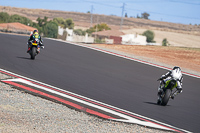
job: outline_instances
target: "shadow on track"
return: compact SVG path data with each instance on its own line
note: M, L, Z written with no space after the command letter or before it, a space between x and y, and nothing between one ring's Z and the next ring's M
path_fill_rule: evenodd
M31 58L25 57L18 57L16 58L24 59L31 60Z
M161 106L163 105L158 105L157 103L151 102L143 102L145 103L153 105ZM165 106L169 106L171 105L167 105Z

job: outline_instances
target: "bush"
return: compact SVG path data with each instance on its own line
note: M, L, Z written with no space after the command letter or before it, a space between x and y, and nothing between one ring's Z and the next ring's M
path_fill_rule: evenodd
M97 43L105 43L105 40L101 39L95 39L94 42Z
M168 42L166 38L164 38L162 42L162 46L166 46L170 45Z
M82 36L85 36L86 32L87 31L83 31L82 29L75 29L74 32L74 34Z
M150 42L156 42L152 40L154 40L154 37L155 35L153 31L148 30L146 31L141 35L148 37L147 38L147 40L145 41Z

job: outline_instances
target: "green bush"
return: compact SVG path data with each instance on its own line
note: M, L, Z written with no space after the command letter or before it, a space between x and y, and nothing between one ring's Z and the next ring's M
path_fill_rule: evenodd
M168 46L169 44L166 38L164 38L162 42L162 46Z
M90 36L92 33L98 31L96 32L106 30L111 30L111 29L107 24L103 23L96 25L95 26L88 29L86 31Z
M146 30L148 31L145 31L142 35L147 37L147 40L145 41L150 42L156 42L154 41L153 41L155 36L154 32L150 30Z
M83 29L75 29L74 32L76 35L85 36L86 32L86 31L81 30Z

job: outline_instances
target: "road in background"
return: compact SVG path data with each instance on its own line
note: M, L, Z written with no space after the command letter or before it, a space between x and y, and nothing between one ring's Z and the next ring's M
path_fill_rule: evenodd
M199 97L200 93L198 85L199 85L199 79L184 75L183 86L183 93L174 98L176 100L170 100L166 107L156 105L157 95L157 89L158 83L156 80L163 74L167 72L167 70L162 69L129 60L89 49L66 43L45 39L44 40L45 49L37 56L35 60L30 60L30 56L26 53L27 49L26 43L28 39L28 37L23 36L0 34L0 68L40 81L90 98L105 103L145 116L173 126L194 132L199 132L200 130L199 126L200 114L200 101Z

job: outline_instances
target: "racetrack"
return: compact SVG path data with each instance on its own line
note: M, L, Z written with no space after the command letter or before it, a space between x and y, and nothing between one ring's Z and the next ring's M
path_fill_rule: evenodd
M0 68L52 85L86 97L130 111L156 120L180 128L193 132L200 132L199 123L200 125L200 101L199 97L200 93L199 86L199 79L185 75L184 74L183 87L183 93L177 96L173 101L171 100L166 107L156 105L157 95L156 97L158 83L156 80L163 74L167 72L167 70L162 69L129 60L115 56L70 44L68 44L47 39L44 39L45 48L36 58L36 60L30 60L29 56L26 52L27 48L26 43L28 37L13 35L0 34L1 45L0 50Z

